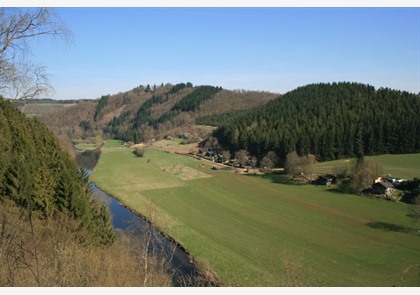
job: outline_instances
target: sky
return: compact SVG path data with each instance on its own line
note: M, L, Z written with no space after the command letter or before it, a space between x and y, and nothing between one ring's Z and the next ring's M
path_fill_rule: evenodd
M233 90L237 89L267 91L283 94L298 87L313 83L325 83L347 81L368 84L376 88L384 87L416 93L420 93L420 7L255 7L55 7L56 12L73 33L73 42L62 43L49 40L38 40L32 44L31 60L45 66L54 90L49 97L56 99L95 99L105 95L127 91L140 85L190 82L196 85L211 85Z

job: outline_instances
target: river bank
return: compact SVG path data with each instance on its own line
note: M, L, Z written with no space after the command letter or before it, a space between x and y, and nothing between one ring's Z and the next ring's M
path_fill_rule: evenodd
M125 230L129 229L132 224L140 221L144 228L146 228L156 232L158 240L152 241L160 247L163 245L167 253L172 252L170 259L171 269L173 273L173 280L174 286L221 286L221 284L208 276L208 273L201 271L194 262L194 258L183 245L182 245L152 223L145 217L120 201L117 197L111 195L97 186L95 183L91 182L91 186L97 197L107 199L112 218L114 229ZM139 232L140 236L145 232Z
M410 227L405 206L381 202L336 192L327 187L303 185L293 185L286 181L284 175L275 174L265 175L238 175L222 169L214 170L210 163L179 155L149 148L143 157L136 157L130 149L117 146L117 142L110 142L115 146L105 149L95 170L93 180L111 192L118 195L125 204L148 216L152 212L159 212L159 219L150 218L175 239L179 241L194 255L196 263L216 272L220 281L229 286L315 286L375 286L401 285L401 277L412 286L416 281L416 273L396 273L394 269L405 269L412 264L413 254L418 252L418 237L413 234L401 234L370 227L368 221L373 221ZM149 202L157 211L151 211L146 207ZM340 242L350 240L353 244ZM351 273L352 277L340 275ZM365 246L375 244L375 248ZM378 244L377 240L386 241Z
M185 247L160 229L144 216L131 207L126 205L119 199L103 189L99 187L93 182L91 182L91 187L96 198L100 198L108 206L112 219L113 226L115 230L128 231L133 224L140 224L140 228L144 229L151 230L156 238L150 248L165 248L160 250L167 251L160 254L170 258L170 263L171 267L170 272L173 273L173 286L220 286L219 282L210 280L204 271L199 269L194 262L194 258ZM88 151L84 153L79 153L78 164L84 164L84 168L90 176L100 157L100 149L92 151ZM145 232L139 232L140 235L145 235Z

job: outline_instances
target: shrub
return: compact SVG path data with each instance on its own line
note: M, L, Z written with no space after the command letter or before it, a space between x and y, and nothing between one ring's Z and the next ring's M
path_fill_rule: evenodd
M143 157L145 153L145 148L143 147L136 147L133 152L135 152L133 153L139 157Z

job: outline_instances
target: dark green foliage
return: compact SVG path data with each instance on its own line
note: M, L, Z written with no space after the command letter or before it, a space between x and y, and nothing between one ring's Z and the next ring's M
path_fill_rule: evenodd
M163 98L162 96L152 96L151 98L144 102L144 103L139 109L134 119L133 124L134 128L137 128L143 124L145 124L152 120L151 113L151 107L154 105L162 102Z
M93 129L90 123L90 122L84 120L79 123L79 127L82 129L83 133L82 138L84 139L88 137L92 133Z
M168 94L174 94L187 87L190 88L194 87L193 86L192 83L188 82L188 83L184 84L186 83L180 83L173 86L168 92Z
M157 119L152 121L151 124L151 125L155 127L159 124L163 123L167 121L169 121L175 118L180 112L179 110L170 110L170 111L165 113L162 115Z
M121 113L121 115L117 117L114 116L114 117L107 125L104 129L104 133L108 136L113 138L122 139L123 139L125 130L124 126L127 122L131 112L130 111L126 111L126 112Z
M143 103L138 110L134 118L129 123L130 111L124 112L118 117L114 117L107 125L104 130L104 131L109 137L128 141L132 141L136 143L143 141L143 137L140 131L138 130L140 126L145 124L149 124L155 127L160 121L151 117L151 109L154 105L162 103L168 100L168 94L174 94L188 86L187 84L181 83L174 86L164 95L154 95ZM162 117L161 120L166 120L166 118ZM124 129L123 125L128 125Z
M171 111L184 111L188 112L197 110L201 104L207 100L212 98L216 93L222 90L222 87L206 86L199 86L192 92L184 97L172 107Z
M1 157L0 166L0 199L10 199L18 205L27 209L35 215L42 219L48 220L56 214L65 214L80 222L80 226L88 230L91 234L92 242L99 244L106 244L112 242L114 235L110 221L110 214L105 214L103 208L93 201L92 194L86 173L78 169L76 165L65 152L61 149L57 140L47 127L34 118L30 119L20 112L7 101L0 98L0 153Z
M204 103L205 101L210 99L218 92L222 90L222 87L206 86L199 86L192 92L188 94L179 101L172 107L170 111L163 114L156 120L152 120L149 124L156 128L158 124L161 124L165 122L173 119L182 112L193 112L199 109L200 104Z
M182 98L168 111L164 113L158 118L153 118L151 114L153 106L167 102L171 96L179 92L183 89L193 87L192 83L188 82L189 83L180 83L175 85L168 91L159 95L154 95L143 103L140 107L132 120L129 120L130 114L129 112L124 112L118 117L113 118L104 129L105 134L109 137L137 143L143 142L145 139L141 131L144 126L150 126L157 129L160 124L173 120L176 117L182 112L192 112L197 110L201 104L210 99L218 92L223 89L221 87L205 86L200 86L194 89L193 91Z
M101 113L102 109L106 106L109 98L108 94L107 96L101 96L101 97L97 105L94 116L94 121L96 121L101 118Z
M229 112L204 116L196 118L195 122L197 125L201 125L218 126L222 125L235 120L237 118L247 113L250 110L239 110L237 111Z
M251 154L260 158L269 151L275 151L282 162L288 153L295 150L301 155L314 154L318 160L324 161L348 157L389 153L420 153L420 98L414 94L383 88L376 90L371 86L362 84L345 82L329 84L315 84L301 87L282 96L257 109L214 117L201 118L197 122L220 126L213 134L225 148L229 148L233 152L243 149L248 150ZM218 118L221 122L217 123Z
M79 123L79 127L85 132L90 131L88 130L92 130L92 128L91 124L87 121L82 121Z

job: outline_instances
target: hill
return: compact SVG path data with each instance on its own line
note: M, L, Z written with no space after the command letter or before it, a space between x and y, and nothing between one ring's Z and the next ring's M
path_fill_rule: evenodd
M156 256L157 245L149 246L151 239L144 238L140 239L137 235L126 235L113 229L109 212L105 204L93 193L86 173L79 169L66 152L62 150L53 133L36 118L30 118L21 112L9 102L0 98L0 287L45 287L132 286L171 286L173 282L172 273L168 273L169 261L165 255ZM139 230L139 225L134 226L133 230Z
M13 106L17 107L21 111L30 116L38 116L43 115L52 111L63 109L69 106L72 106L76 104L81 102L81 100L64 100L42 99L26 99L22 100L18 99L19 100L10 100Z
M231 153L243 149L248 150L250 154L260 159L269 151L274 151L282 161L289 152L296 150L301 155L314 154L318 160L324 161L364 155L415 153L420 152L420 116L420 97L411 93L398 91L385 88L376 89L372 86L356 83L343 82L329 84L323 83L304 86L287 93L258 108L251 110L203 118L200 122L219 126L212 134L224 150L229 148Z
M94 243L101 244L112 243L115 237L110 222L110 217L105 208L93 201L87 175L77 169L76 165L60 147L52 132L35 118L28 118L9 103L0 98L0 201L9 200L18 206L26 209L35 216L43 220L50 220L64 215L80 222L80 228L88 231Z
M262 105L278 96L274 93L254 91L234 91L208 85L194 86L190 83L180 83L175 85L169 84L157 86L142 85L131 90L113 95L104 95L98 100L85 101L64 109L58 109L39 118L45 123L58 135L70 137L74 142L87 141L94 141L94 137L114 138L137 143L144 141L182 134L189 134L193 137L200 138L208 135L208 128L201 128L193 125L195 119L201 116L253 108Z

